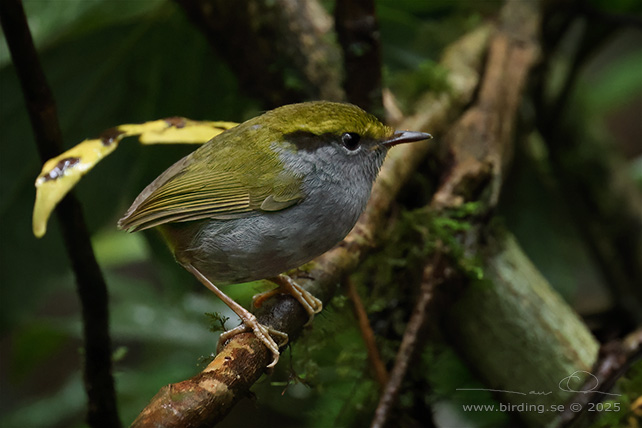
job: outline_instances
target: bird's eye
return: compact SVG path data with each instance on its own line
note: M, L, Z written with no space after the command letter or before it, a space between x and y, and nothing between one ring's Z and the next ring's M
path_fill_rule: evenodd
M342 143L347 149L352 151L358 149L361 136L359 134L351 132L347 132L347 133L342 134L341 139Z

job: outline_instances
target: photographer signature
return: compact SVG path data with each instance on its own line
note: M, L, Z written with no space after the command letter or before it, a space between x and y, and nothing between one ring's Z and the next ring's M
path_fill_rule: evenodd
M567 392L580 393L582 394L593 393L612 396L619 396L622 394L609 393L596 390L599 385L599 381L596 376L589 372L581 370L577 370L570 375L560 380L558 386L560 390ZM547 395L552 394L552 391L534 391L532 390L527 393L523 392L497 389L473 388L457 388L456 391L478 391L501 392L509 394L528 395ZM577 382L581 384L582 378L585 378L584 388L579 390L575 389L572 385L572 383Z

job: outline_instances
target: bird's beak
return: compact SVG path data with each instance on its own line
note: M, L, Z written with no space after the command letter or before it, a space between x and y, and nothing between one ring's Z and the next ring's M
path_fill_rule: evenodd
M431 135L427 133L410 131L396 131L390 139L383 142L383 145L389 148L399 144L419 141L423 140L432 139Z

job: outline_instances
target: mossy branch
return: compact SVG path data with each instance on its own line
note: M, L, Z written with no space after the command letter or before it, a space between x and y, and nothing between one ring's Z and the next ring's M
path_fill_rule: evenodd
M435 245L435 254L428 262L415 308L401 343L413 343L412 349L420 349L422 328L429 320L445 329L446 339L489 388L508 391L532 390L552 392L546 395L502 395L502 402L561 404L570 397L554 390L560 380L578 370L590 370L597 357L598 344L581 320L550 286L530 262L511 235L499 228L490 228L492 215L497 203L511 157L520 105L526 89L529 72L537 63L539 51L538 34L540 20L539 3L508 0L502 10L501 20L491 42L478 97L446 136L448 167L442 171L440 185L431 202L430 209L446 217L467 204L475 203L476 212L468 218L468 226L456 232L457 243ZM383 428L391 417L396 397L413 355L405 348L399 350L388 386L383 392L372 426ZM555 418L555 413L522 412L514 415L529 426L541 426ZM442 305L432 301L438 294L436 287L455 304ZM477 257L480 269L470 269L466 258ZM461 218L452 218L452 224L460 224Z

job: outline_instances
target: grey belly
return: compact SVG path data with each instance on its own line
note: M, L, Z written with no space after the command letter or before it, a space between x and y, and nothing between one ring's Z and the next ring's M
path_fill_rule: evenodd
M344 238L358 218L359 212L350 213L338 212L321 214L320 209L310 213L303 203L280 212L268 213L260 213L244 218L225 220L207 220L200 223L183 243L176 246L175 254L178 261L189 262L213 282L221 285L252 281L275 276L283 272L300 266L329 250Z

